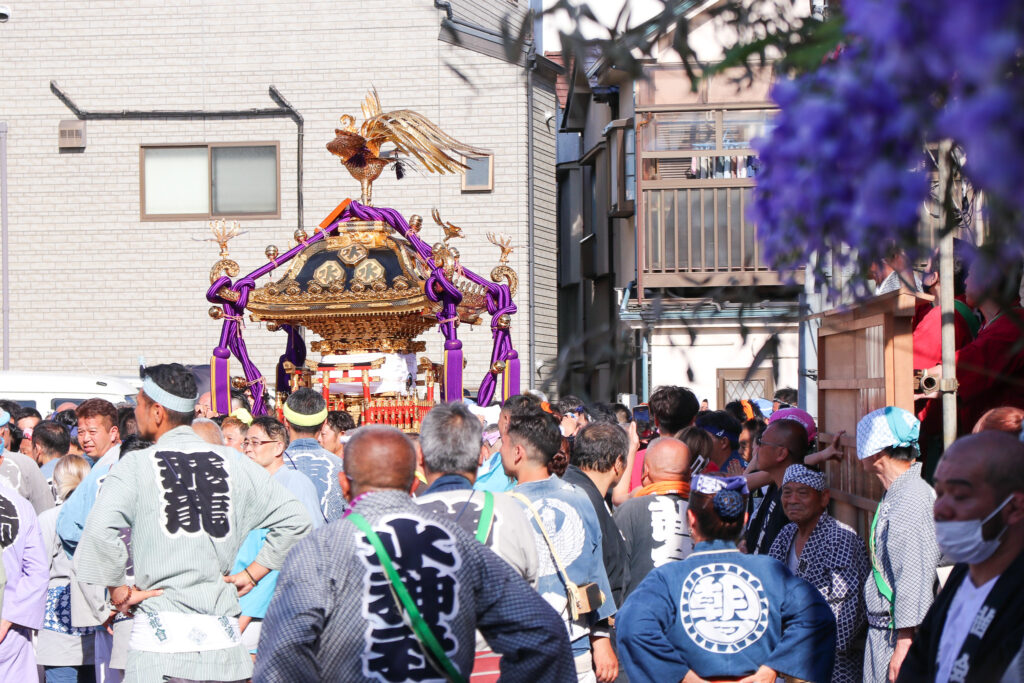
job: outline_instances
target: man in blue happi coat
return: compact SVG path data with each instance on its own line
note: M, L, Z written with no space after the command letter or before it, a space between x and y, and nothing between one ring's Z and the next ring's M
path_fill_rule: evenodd
M836 632L834 617L821 595L807 581L793 576L784 565L769 557L741 554L734 545L744 525L747 494L744 478L699 475L693 479L687 517L696 546L688 559L655 568L627 599L616 620L621 658L631 682L682 681L690 683L727 678L749 683L770 683L782 676L818 683L829 682L833 666Z

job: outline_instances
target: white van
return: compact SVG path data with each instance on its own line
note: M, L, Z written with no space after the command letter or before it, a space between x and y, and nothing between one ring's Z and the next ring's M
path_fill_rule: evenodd
M12 371L0 371L0 398L14 401L24 407L32 407L39 411L44 417L51 413L62 403L71 402L77 405L90 398L97 397L105 399L116 405L123 403L134 404L140 381L110 376L46 372Z

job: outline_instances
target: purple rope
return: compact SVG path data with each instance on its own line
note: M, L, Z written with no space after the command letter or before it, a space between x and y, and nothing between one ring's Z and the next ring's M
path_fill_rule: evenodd
M285 353L279 359L276 372L277 382L276 387L287 387L289 384L289 376L284 367L285 362L291 362L295 367L300 367L305 363L306 355L306 348L298 329L294 326L290 325L282 325L281 330L285 331L287 335L287 340Z
M394 209L370 207L351 201L335 221L326 228L235 282L224 276L217 279L207 291L207 300L224 308L225 317L219 342L213 353L217 360L225 360L232 353L241 363L246 379L254 388L253 415L266 415L267 407L264 400L265 380L248 354L239 323L244 315L250 292L256 287L256 280L288 262L310 245L327 238L342 223L352 219L381 221L401 234L426 263L431 273L425 284L425 294L432 301L441 303L442 307L436 316L448 349L462 349L457 334L458 305L462 302L462 294L433 259L431 247L412 231L403 216ZM507 285L491 282L469 270L462 270L464 277L486 289L487 312L493 317L491 323L493 343L491 363L516 358L509 329L499 329L497 322L501 315L514 315L517 309L511 300L511 293ZM277 375L279 386L288 379L282 368L285 359L299 365L305 360L305 347L295 329L285 325L288 338L285 354L280 358ZM488 371L478 391L478 403L485 406L491 401L496 384L496 375ZM225 287L238 294L238 301L232 301L218 294ZM457 371L461 378L461 365Z

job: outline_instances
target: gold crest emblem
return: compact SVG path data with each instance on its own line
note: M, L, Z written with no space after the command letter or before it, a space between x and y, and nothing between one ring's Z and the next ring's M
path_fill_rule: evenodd
M365 259L368 254L367 248L363 245L359 243L352 243L338 251L339 258L346 264L352 266Z
M354 269L354 280L366 284L370 284L383 278L385 274L385 269L379 262L374 259L366 259Z
M314 271L313 279L321 285L328 286L335 282L343 280L345 275L344 270L337 262L332 260L324 263Z

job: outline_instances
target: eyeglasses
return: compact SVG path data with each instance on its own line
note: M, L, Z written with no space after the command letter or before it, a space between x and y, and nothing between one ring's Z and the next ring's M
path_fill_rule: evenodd
M270 443L277 443L277 441L272 439L270 440L263 440L249 439L247 438L242 441L243 448L255 447L264 445Z
M764 441L762 437L758 436L756 440L756 445L759 447L765 445L771 446L788 450L788 447L780 444Z

